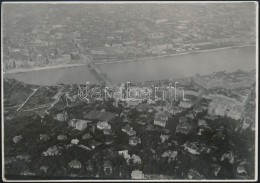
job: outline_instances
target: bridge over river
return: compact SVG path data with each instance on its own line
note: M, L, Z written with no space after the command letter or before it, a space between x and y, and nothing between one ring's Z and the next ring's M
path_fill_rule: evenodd
M90 70L100 82L101 83L107 84L105 85L107 86L112 86L112 83L110 79L100 71L96 65L92 62L88 62L87 64L90 69Z
M93 59L91 56L82 55L82 56L84 59L84 60L87 64L90 70L94 76L98 79L101 84L105 84L105 85L110 87L111 85L112 87L112 81L104 74L100 71L96 64L94 64Z

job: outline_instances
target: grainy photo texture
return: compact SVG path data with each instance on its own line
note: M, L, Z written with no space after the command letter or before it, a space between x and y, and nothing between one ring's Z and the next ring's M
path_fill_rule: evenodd
M16 180L29 181L51 180L110 181L141 181L148 180L187 181L202 180L206 181L253 180L258 179L258 110L258 26L258 4L254 2L201 2L28 2L4 2L1 7L2 20L1 27L2 34L1 38L2 108L2 180L7 181Z

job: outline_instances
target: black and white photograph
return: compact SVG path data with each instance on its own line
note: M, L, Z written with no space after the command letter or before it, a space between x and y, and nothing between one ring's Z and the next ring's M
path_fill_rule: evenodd
M258 27L259 5L254 1L71 1L11 1L1 3L1 122L2 178L3 182L18 181L26 182L55 181L76 181L85 182L104 181L108 182L125 181L131 182L158 181L204 181L208 182L247 181L258 181Z

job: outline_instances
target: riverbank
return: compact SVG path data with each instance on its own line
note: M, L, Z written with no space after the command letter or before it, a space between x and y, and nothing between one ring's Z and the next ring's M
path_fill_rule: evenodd
M133 59L126 60L110 61L103 60L98 63L94 63L98 65L105 64L119 63L128 62L133 62L145 60L160 58L171 57L185 55L194 54L198 53L215 51L229 49L239 48L248 47L252 47L257 45L242 45L240 46L234 46L218 48L210 49L206 50L190 51L191 52L176 53L165 55L160 55L156 56L148 57ZM73 64L65 64L49 66L32 68L26 69L17 69L4 72L2 73L5 74L12 74L28 72L35 71L47 70L51 69L64 68L68 68L72 67L83 66L87 64L85 63L77 63Z
M219 50L232 49L237 48L250 47L257 46L255 45L243 45L239 46L234 46L218 48L210 49L206 50L202 50L186 52L180 53L176 53L165 55L160 55L156 56L148 57L133 59L117 61L106 61L104 60L99 62L101 63L94 63L99 65L102 64L115 63L130 62L146 60L151 59L160 58L171 57L185 55L200 53L205 52L217 51Z
M49 66L40 67L25 69L17 69L9 71L3 72L3 74L11 74L20 73L34 71L46 70L51 69L64 68L75 67L79 66L86 65L86 63L77 63L75 64L64 64Z
M109 77L113 83L132 82L138 82L154 80L177 79L187 77L191 77L197 74L205 75L220 71L233 72L239 69L246 71L249 71L256 68L256 51L255 47L243 47L245 48L223 49L218 51L204 52L173 57L158 58L150 59L138 62L130 62L114 64L103 64L97 65L99 70L105 76ZM98 83L99 81L87 65L82 65L80 66L68 67L53 69L46 69L34 72L26 72L15 74L5 74L3 78L9 78L18 79L27 84L45 85L48 86L59 84L71 84L75 83L84 84L87 82L94 83Z

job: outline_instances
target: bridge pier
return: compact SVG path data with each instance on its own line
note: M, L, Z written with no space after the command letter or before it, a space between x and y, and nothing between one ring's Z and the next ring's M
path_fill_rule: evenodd
M102 73L93 63L89 62L88 63L88 67L89 67L91 72L95 75L100 82L104 82L106 85L110 86L112 85L108 78L103 75Z

